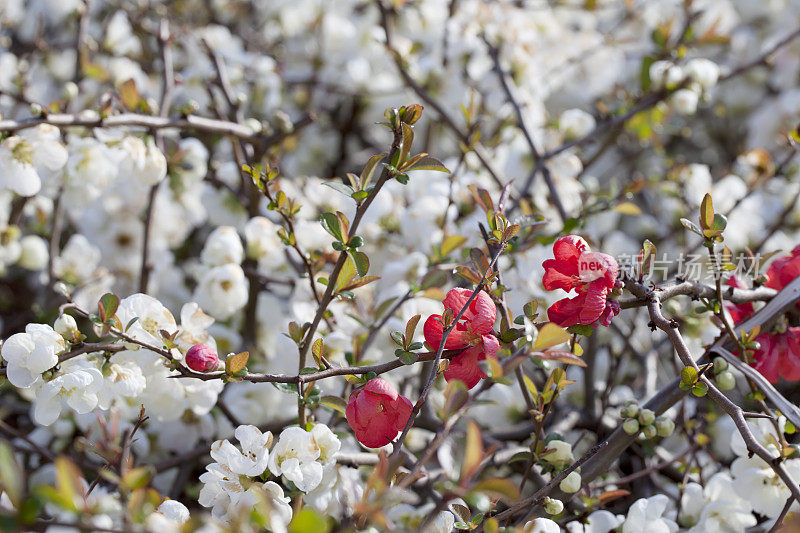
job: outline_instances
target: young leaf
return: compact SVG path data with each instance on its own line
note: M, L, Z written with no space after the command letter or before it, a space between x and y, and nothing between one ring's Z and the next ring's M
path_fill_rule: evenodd
M313 344L311 351L317 365L321 368L323 367L322 360L322 356L324 352L324 346L322 338L317 338Z
M714 212L712 199L710 194L706 193L701 203L700 212L700 227L704 229L708 229L712 226L714 219Z
M420 313L410 318L406 325L405 332L405 338L407 343L411 343L413 339L416 328L421 317Z
M467 238L462 236L452 235L444 238L440 247L440 257L447 257L449 254L465 244L467 242Z
M114 316L115 315L119 305L119 298L112 293L105 293L100 299L98 303L98 307L101 319L103 321Z
M366 164L360 176L360 187L363 191L371 179L378 165L388 154L382 153L371 157Z
M469 420L467 424L465 448L460 477L462 482L471 478L476 472L479 467L484 455L483 441L480 429L473 420Z
M555 361L582 367L588 366L584 360L570 352L559 350L552 350L545 352L533 354L540 359L549 360L553 360Z
M228 357L225 362L226 373L230 375L234 375L244 370L249 358L249 352L244 352L235 354Z
M540 329L534 344L534 351L541 351L563 343L568 341L570 337L566 330L551 322L549 322Z
M413 142L414 136L413 129L407 123L402 123L402 141L399 162L405 162L408 158Z

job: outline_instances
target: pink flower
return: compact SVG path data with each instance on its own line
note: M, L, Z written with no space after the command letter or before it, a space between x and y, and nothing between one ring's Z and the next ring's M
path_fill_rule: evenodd
M554 259L543 261L544 272L543 283L546 290L562 289L566 291L576 290L577 296L560 300L548 308L548 316L551 321L562 327L566 327L578 324L595 324L598 320L603 326L608 326L612 318L618 314L620 309L617 301L608 301L607 296L615 286L619 268L613 257L604 253L592 252L585 240L578 236L570 235L558 239L553 245Z
M455 328L451 331L445 343L445 349L467 349L450 360L449 368L443 373L446 381L457 379L463 381L470 389L487 376L477 363L488 357L495 357L500 344L492 332L492 328L496 319L497 310L488 293L480 291L472 301L457 323ZM441 319L441 315L431 315L426 321L423 328L425 340L434 350L438 350L442 340L444 328ZM456 317L473 293L471 289L455 288L449 291L443 302L445 308L451 310Z
M211 348L202 344L198 344L193 346L187 351L185 359L186 364L191 370L202 373L218 370L220 361L216 352Z
M354 390L350 395L346 411L346 418L358 441L367 447L378 448L390 443L405 426L410 416L412 409L412 404L408 399L400 395L392 385L380 378L373 378L364 387Z

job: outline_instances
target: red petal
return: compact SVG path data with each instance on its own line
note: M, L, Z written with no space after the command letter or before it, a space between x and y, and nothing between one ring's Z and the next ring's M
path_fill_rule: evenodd
M471 347L450 360L450 364L448 368L444 373L445 380L449 382L454 379L463 381L469 390L480 382L480 380L487 377L478 364L478 358L484 352L478 347Z
M572 235L567 235L556 240L553 246L554 257L558 260L565 261L577 260L581 253L590 251L590 248L584 239L578 236Z
M426 321L423 327L423 333L426 341L435 351L440 346L443 335L443 326L441 322L441 315L431 315ZM468 342L464 338L464 332L454 329L449 334L445 344L445 349L459 349L468 346Z
M468 311L464 315L468 323L470 331L475 334L482 335L491 331L496 320L497 312L497 308L489 295L485 291L480 291L471 303Z
M606 296L608 292L608 288L604 284L604 280L597 280L589 285L584 304L580 312L579 319L580 323L586 325L592 324L598 320L602 315L606 305Z
M374 378L365 385L364 390L370 393L384 396L391 400L395 400L397 398L398 394L397 390L388 382L380 378Z
M546 270L542 280L545 289L548 290L562 289L568 292L575 287L575 279L572 277L578 275L576 263L570 263L553 259L549 259L543 262L543 268Z
M548 317L550 321L562 327L567 327L579 323L579 318L586 295L584 292L573 298L565 298L554 303L548 310Z

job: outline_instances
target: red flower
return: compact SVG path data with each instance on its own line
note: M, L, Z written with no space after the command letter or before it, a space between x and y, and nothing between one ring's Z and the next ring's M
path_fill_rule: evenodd
M760 348L754 351L752 366L757 370L771 383L777 383L780 377L788 381L800 381L800 327L789 327L785 333L770 334L766 333L760 335L755 338L760 344Z
M346 411L346 418L358 441L365 446L372 448L381 447L389 443L404 429L412 410L412 404L408 399L400 395L392 385L380 378L373 378L364 387L354 390L350 395Z
M546 290L562 289L566 291L576 290L577 296L560 300L547 309L549 320L563 327L579 324L588 325L600 321L602 325L608 326L612 318L618 314L620 309L617 301L607 301L608 294L615 286L619 268L617 262L609 255L591 251L585 240L578 236L570 235L558 239L553 245L554 259L546 260L543 264L545 271L543 283Z
M739 304L726 304L726 307L732 320L734 325L737 325L745 320L754 313L753 303L749 302ZM742 288L743 285L735 276L731 276L726 285L736 288Z
M774 289L780 291L800 275L800 244L792 250L790 256L775 259L771 264L766 274L768 278L766 286Z
M762 333L755 338L761 347L753 352L754 361L750 364L771 383L777 383L781 378L788 381L800 381L800 327L790 327L783 333ZM779 258L772 262L767 272L768 281L765 285L776 290L781 290L795 279L800 273L800 246L793 248L790 256ZM753 314L754 310L753 304L748 302L740 304L727 304L726 307L734 324L739 324ZM726 283L730 286L738 288L744 286L732 275Z
M469 348L451 359L448 369L444 373L445 380L449 382L454 379L462 380L470 389L487 376L477 363L488 357L495 357L500 344L492 332L492 328L496 319L497 310L489 295L481 290L472 301L457 323L455 328L451 331L445 343L445 349ZM426 342L435 350L439 348L443 335L442 315L431 315L424 324L423 331ZM462 288L454 288L449 291L443 302L445 308L451 310L456 317L474 291Z
M217 353L211 348L202 344L192 346L187 352L185 359L186 364L191 370L203 373L218 370L220 362Z

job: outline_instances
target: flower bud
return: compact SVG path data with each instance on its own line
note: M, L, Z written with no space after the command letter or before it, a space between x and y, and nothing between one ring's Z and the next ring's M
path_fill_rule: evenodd
M728 369L728 365L727 361L723 358L718 356L713 359L713 366L714 374L716 375Z
M645 427L644 427L642 431L642 433L645 439L651 439L657 436L657 430L655 426L653 425L649 425Z
M636 434L639 430L639 422L633 418L629 418L624 421L622 426L625 433L632 435Z
M67 341L72 343L77 342L80 338L80 331L79 331L75 320L71 315L61 314L55 322L53 328L59 334Z
M655 414L652 410L648 409L642 409L638 415L638 419L639 423L643 426L648 426L652 424L655 420Z
M558 515L563 511L564 507L563 503L559 500L548 497L546 497L543 504L543 507L546 512L551 515Z
M26 269L34 271L41 271L47 266L49 254L47 242L42 238L35 235L29 235L24 237L20 241L21 252L18 260L18 264Z
M693 81L700 85L703 89L707 90L713 87L717 82L719 78L720 72L719 66L712 61L704 58L697 58L689 61L686 65L685 70L688 77Z
M593 130L596 124L595 118L587 112L580 109L568 109L562 113L559 119L558 126L566 139L574 139L586 136Z
M573 471L560 482L559 487L564 493L571 494L577 492L581 487L581 477L579 473Z
M690 89L681 89L672 94L669 100L670 105L674 109L676 113L683 115L691 115L696 112L699 100L698 94L694 91Z
M547 443L547 449L552 451L542 456L545 461L555 466L565 465L572 461L572 448L570 444L561 440L552 440Z
M731 372L726 370L727 371L722 372L715 377L717 385L720 390L725 391L735 388L736 384L735 376Z
M62 90L62 94L63 98L69 101L75 99L79 94L79 88L77 84L69 80L64 86Z
M623 407L620 412L621 416L624 418L634 418L638 416L640 408L638 404L634 401L628 401Z
M657 431L657 435L661 437L666 437L670 436L674 432L675 426L674 422L670 419L666 417L660 417L656 419L656 420L654 425Z
M220 365L218 355L214 350L207 346L202 344L192 346L187 352L185 359L186 364L191 370L203 373L213 371L218 369Z

